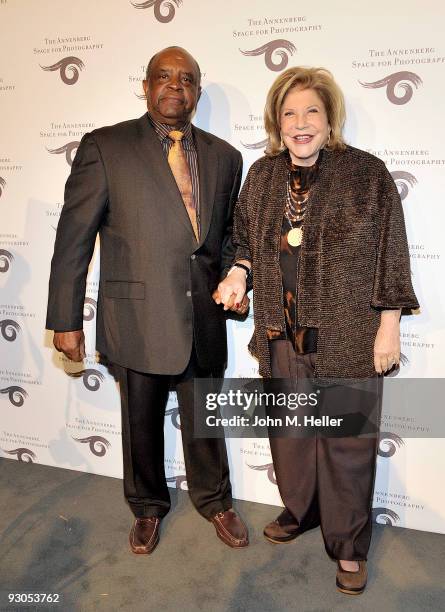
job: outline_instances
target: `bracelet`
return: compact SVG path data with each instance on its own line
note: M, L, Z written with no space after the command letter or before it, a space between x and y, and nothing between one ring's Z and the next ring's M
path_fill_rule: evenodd
M233 264L231 268L227 274L227 277L237 268L243 269L246 274L246 279L248 278L251 273L251 269L247 266L243 264L237 262Z

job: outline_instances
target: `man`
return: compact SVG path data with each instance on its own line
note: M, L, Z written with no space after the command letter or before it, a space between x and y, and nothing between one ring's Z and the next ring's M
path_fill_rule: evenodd
M164 470L164 414L170 388L173 383L177 391L188 486L193 502L201 515L213 523L218 536L232 548L248 545L247 528L233 510L226 449L224 439L194 439L193 381L195 377L223 377L227 353L224 311L210 297L234 258L231 237L232 214L241 181L242 155L226 142L191 125L201 91L199 66L194 58L182 48L172 46L156 54L149 62L144 88L149 112L141 118L98 129L82 137L65 190L65 201L58 228L50 277L47 328L55 330L54 346L72 360L80 362L85 355L82 319L87 270L98 231L101 239L101 270L97 314L96 346L115 367L121 390L124 473L124 493L136 519L129 535L132 552L150 554L158 544L160 523L171 506ZM239 314L247 311L247 301L232 306Z

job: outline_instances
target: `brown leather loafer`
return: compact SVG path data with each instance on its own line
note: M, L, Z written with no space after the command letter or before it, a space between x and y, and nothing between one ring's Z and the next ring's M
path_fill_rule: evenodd
M224 512L220 512L209 520L212 522L215 527L217 535L224 543L231 547L236 548L246 547L248 544L248 531L245 524L233 509L230 509Z
M159 542L159 530L161 518L156 517L147 517L145 518L136 518L130 532L129 538L131 549L135 554L151 554Z
M269 541L275 544L289 543L297 538L298 536L307 531L318 526L318 523L311 523L306 526L299 526L297 521L286 507L281 514L273 521L266 525L263 532L265 538Z
M367 581L367 566L365 560L358 561L359 567L358 571L353 572L344 570L341 566L339 560L337 563L336 585L338 590L343 593L353 595L360 595L365 589Z

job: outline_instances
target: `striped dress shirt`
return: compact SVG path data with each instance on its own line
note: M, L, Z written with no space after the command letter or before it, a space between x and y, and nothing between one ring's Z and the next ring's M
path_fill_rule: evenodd
M161 123L155 120L149 115L149 119L159 138L163 148L166 158L174 141L168 137L168 135L174 128L184 133L182 143L185 155L189 166L191 178L193 198L195 202L198 228L200 228L199 174L197 152L193 136L192 127L192 123L187 123L182 126L175 128L169 125Z

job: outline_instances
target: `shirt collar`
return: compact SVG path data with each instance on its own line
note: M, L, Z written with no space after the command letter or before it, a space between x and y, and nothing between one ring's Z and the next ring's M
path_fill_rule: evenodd
M155 120L149 113L148 115L149 119L157 134L162 143L166 139L170 140L168 135L173 129L171 125L165 124ZM188 122L177 128L177 129L185 134L182 141L184 148L192 148L194 145L192 129L192 124Z

